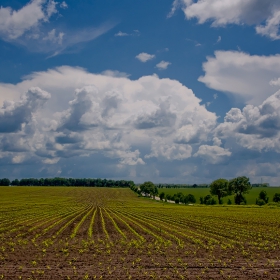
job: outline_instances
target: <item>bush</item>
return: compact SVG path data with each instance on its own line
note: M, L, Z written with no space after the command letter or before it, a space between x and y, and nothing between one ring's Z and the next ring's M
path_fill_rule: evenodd
M231 199L228 199L227 204L229 205L233 204L232 203Z
M280 203L278 202L279 203L275 202L270 202L266 205L269 206L280 207Z
M196 203L196 200L194 196L195 195L189 194L184 197L184 201L182 201L186 204L191 203Z
M264 204L268 203L269 197L267 196L267 192L263 190L259 193L259 200L262 200L266 203Z
M257 198L256 200L256 204L260 206L262 206L266 204L266 203L263 199Z
M241 194L236 194L234 198L235 204L240 205L246 205L247 203L247 201L245 197Z
M203 203L207 205L213 205L217 204L217 201L210 195L206 195L203 200Z
M164 200L165 196L165 193L163 192L162 191L159 195L160 200Z
M280 202L280 193L275 193L273 198L273 202Z

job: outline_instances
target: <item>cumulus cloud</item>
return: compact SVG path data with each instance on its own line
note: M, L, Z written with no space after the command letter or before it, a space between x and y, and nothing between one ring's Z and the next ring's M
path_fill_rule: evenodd
M279 87L277 80L280 74L280 55L263 56L251 55L243 52L231 51L215 51L215 57L208 57L206 62L203 65L203 70L205 71L205 75L200 77L198 81L205 83L210 88L231 94L238 98L243 100L248 103L255 105L259 104L276 91L277 87Z
M220 138L230 141L232 139L241 146L250 150L255 150L260 152L264 151L265 152L269 151L280 152L280 90L266 99L260 106L247 105L241 110L237 108L232 108L226 115L223 123L219 124L215 130L215 134Z
M160 70L166 70L167 69L170 64L171 66L171 63L166 61L162 61L160 62L156 65L156 69L157 68Z
M150 54L143 52L139 54L134 58L136 58L140 61L144 63L154 58L156 56L151 54Z
M152 141L151 152L152 153L145 155L145 158L156 158L170 161L177 160L183 160L191 157L192 153L192 149L191 145L182 145L174 143L165 143L164 141L158 140Z
M15 158L14 163L27 160L33 157L45 164L57 164L63 158L86 156L92 156L102 154L106 157L117 160L116 164L121 170L125 166L132 166L145 165L146 161L155 158L162 160L184 160L191 157L192 149L191 145L205 140L205 131L209 131L216 124L216 115L206 110L204 106L200 105L200 101L191 90L174 80L159 78L155 75L142 77L137 80L131 80L122 75L93 74L79 68L61 67L50 71L33 73L17 85L0 85L0 91L6 99L9 94L8 88L12 92L28 90L28 96L37 92L36 102L25 95L17 101L10 102L4 101L1 126L1 132L2 154L8 151ZM33 112L18 115L15 108L25 108L32 105ZM47 95L39 95L41 88L51 93L51 98ZM25 133L21 134L23 127L22 123L29 123L29 132L25 128ZM9 126L12 131L5 131L4 125L10 122ZM37 85L37 89L29 89L31 85ZM21 100L30 100L27 105ZM43 108L40 103L45 104Z
M225 26L229 24L235 24L239 25L246 24L256 26L256 32L262 35L268 36L272 39L280 39L279 32L280 16L280 4L278 0L269 0L265 1L261 0L249 0L245 1L239 0L234 1L214 0L200 0L196 1L190 0L174 0L169 16L173 15L176 9L182 8L187 19L197 18L199 24L203 24L207 21L211 21L213 27Z
M50 94L44 91L37 87L32 87L24 94L18 102L8 101L4 102L3 106L0 110L0 133L7 133L16 132L22 129L23 125L25 125L31 121L34 112L35 112L50 98Z
M214 164L223 162L226 159L230 156L231 156L231 152L227 149L217 146L201 145L198 150L194 155L194 157L200 157L204 159L208 162Z
M255 162L253 178L257 178L262 174L256 159L264 166L267 162L279 163L277 156L280 152L280 92L271 95L260 106L248 105L241 109L233 108L227 113L222 123L217 124L217 116L205 108L191 90L177 81L169 79L160 79L157 75L145 76L133 81L124 75L103 73L99 74L88 73L85 69L64 66L46 71L34 73L26 77L19 84L0 84L0 97L4 99L0 114L0 164L4 163L29 176L36 176L25 168L26 164L33 165L33 171L40 172L40 176L56 176L58 170L62 176L96 176L129 178L138 181L149 179L156 181L177 180L183 182L187 179L198 182L205 182L221 176L231 178L247 170L251 159ZM268 181L274 182L280 175L276 168L273 173L266 173Z

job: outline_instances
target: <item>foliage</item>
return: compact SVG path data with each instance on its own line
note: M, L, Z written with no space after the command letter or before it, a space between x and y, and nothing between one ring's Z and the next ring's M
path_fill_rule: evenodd
M165 193L163 192L162 191L159 195L161 201L164 200L165 196Z
M185 204L192 203L196 203L196 200L193 194L189 194L185 196L183 201Z
M200 197L204 198L207 194L211 194L209 192L209 188L191 188L193 189L188 188L182 189L184 188L177 189L169 188L165 188L163 189L159 189L159 192L165 192L166 197L168 195L172 196L178 192L182 192L184 196L185 196L190 193L194 195L196 199L196 203L200 203ZM255 205L256 199L258 196L261 189L259 188L252 188L249 193L250 194L245 194L247 202L247 204ZM280 193L280 187L268 187L263 190L266 190L269 197L271 202L275 193ZM232 199L231 200L234 205L234 196L235 194L230 195L230 196L223 198L226 205L228 199ZM216 195L216 200L218 201L217 197Z
M256 200L256 205L262 206L266 204L265 200L258 198Z
M275 193L273 197L273 202L280 202L280 193Z
M7 178L2 178L4 179L0 179L0 186L9 186L10 184L10 180Z
M220 178L214 181L210 184L210 194L213 195L217 195L219 204L222 204L221 198L230 195L231 193L229 189L229 185L228 180Z
M267 196L267 192L263 190L259 193L259 199L261 199L265 201L265 203L268 203L269 197Z
M217 204L217 202L211 195L207 195L202 199L203 203L204 204L209 205L213 205Z
M244 196L244 194L249 193L249 191L252 187L250 183L249 178L244 176L242 176L233 179L229 181L229 191L235 194L235 203L239 205L242 203L246 204L246 200Z
M158 194L158 190L156 186L150 181L148 181L144 182L144 183L140 185L140 188L141 192L142 192L149 195L154 197L154 196Z
M11 182L11 185L16 186L74 186L97 187L111 187L130 188L135 185L133 181L119 180L98 179L88 178L64 178L57 177L53 178L39 178L41 179L33 178L24 178L20 180L16 179Z
M177 192L179 193L175 193L173 196L168 194L166 195L165 196L166 199L169 200L173 201L178 204L179 203L189 204L190 203L196 203L196 200L194 195L192 194L187 194L185 195L181 192Z
M246 205L247 203L247 201L244 195L242 194L237 194L234 196L234 200L235 204L240 205Z
M181 189L186 188L207 188L209 187L208 184L192 184L194 185L188 184L157 184L156 187L159 188L166 188L171 189L177 188L175 189L183 188Z

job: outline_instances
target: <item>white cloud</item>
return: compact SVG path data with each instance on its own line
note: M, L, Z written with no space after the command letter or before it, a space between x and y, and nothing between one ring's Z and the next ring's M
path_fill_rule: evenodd
M113 36L119 37L134 36L140 36L140 31L138 30L133 30L133 31L132 33L128 33L120 31Z
M127 33L125 33L121 31L120 31L113 36L121 37L128 36L130 35Z
M155 66L160 70L166 70L167 69L170 64L171 66L171 63L166 61L162 61L160 62Z
M61 8L66 9L68 8L68 6L66 2L64 0L60 5Z
M218 36L217 42L215 43L220 43L222 39L221 36Z
M266 99L260 106L247 105L241 110L237 108L232 108L226 115L223 123L222 123L215 129L215 133L218 137L230 142L234 141L240 146L249 150L255 150L261 152L273 151L280 153L280 90Z
M251 55L242 52L232 51L215 51L215 57L208 57L206 62L203 65L203 70L205 71L205 75L199 78L199 81L205 83L210 88L228 93L251 104L259 104L276 91L278 85L277 80L280 75L280 55L263 56Z
M16 39L21 36L26 32L36 27L41 23L48 21L51 16L57 12L56 7L57 3L51 0L47 2L42 0L33 0L26 4L25 6L18 10L14 10L10 7L0 7L0 35L3 39L8 40L12 40Z
M48 34L47 36L42 39L44 40L48 40L52 42L52 43L56 43L60 45L62 45L64 35L66 35L62 32L59 32L56 36L56 29L52 29Z
M174 160L183 160L191 157L192 153L192 149L191 145L183 145L172 143L165 143L165 141L157 140L156 140L152 142L151 150L151 154L146 155L145 158L153 158L153 157L165 160L173 161Z
M199 25L211 20L213 28L214 27L224 26L228 24L236 24L240 25L245 24L256 26L256 32L262 35L268 36L272 39L280 39L279 33L280 15L280 4L278 0L249 0L245 1L241 0L228 1L222 0L200 0L196 1L190 0L175 0L173 3L172 9L169 16L173 15L176 9L181 8L184 12L187 19L197 18Z
M169 18L173 16L176 10L177 10L181 7L182 3L182 1L180 0L174 0L172 4L172 7L170 12L168 13L167 18Z
M150 54L143 52L139 54L134 58L136 58L140 61L144 63L154 58L156 56L151 54Z
M222 144L222 143L221 139L220 139L216 137L215 138L214 136L213 141L214 146L221 146Z
M122 72L115 70L106 70L100 73L103 75L113 77L126 77L126 78L130 76L131 75L124 72Z
M279 40L280 38L279 32L280 20L280 10L275 10L271 16L266 20L266 25L260 25L256 27L256 29L257 33L265 36L269 36L271 39L275 40Z
M58 13L57 7L65 9L67 5L65 1L58 6L59 3L52 0L33 0L17 11L12 9L11 7L0 7L0 38L11 43L24 46L32 52L42 52L51 54L49 57L57 55L76 45L93 40L106 32L115 26L115 23L106 23L102 24L98 27L88 27L80 29L69 29L65 26L62 31L61 28L56 28L48 29L48 25L53 15Z
M50 94L44 91L37 87L31 87L27 92L23 94L20 100L16 102L8 101L4 102L3 106L0 110L0 133L5 133L16 132L22 129L22 125L27 124L32 118L32 113L37 110L50 98Z
M194 155L196 157L200 157L204 159L208 162L214 164L220 163L227 159L231 156L231 152L227 149L217 146L201 145L198 150Z
M161 160L183 160L191 157L192 143L199 143L206 139L206 132L216 125L216 115L206 110L200 103L191 90L174 80L158 78L156 75L143 77L137 80L130 80L125 76L89 73L82 69L69 67L61 67L48 71L35 73L25 78L21 83L14 85L0 84L0 93L5 99L13 92L15 101L9 102L4 102L2 137L0 133L2 154L7 152L12 153L12 158L20 154L19 149L25 152L25 160L32 158L41 159L42 163L53 164L58 163L59 159L100 154L112 159L118 159L118 166L146 165L144 159L151 160L156 156ZM32 106L37 114L31 112L24 118L12 112L18 112L19 104L23 101L16 101L21 92L26 91L36 84L39 93L43 89L51 93L51 97L48 101L44 100L44 107ZM16 134L6 133L5 128L11 129L12 125L8 125L13 119L16 126L13 130ZM31 88L28 92L34 92ZM19 100L25 100L25 96Z
M83 69L64 66L46 71L33 73L17 84L0 84L0 97L5 101L0 111L0 164L6 163L7 168L17 168L21 175L30 176L56 176L58 169L62 176L78 176L119 177L142 181L148 178L155 181L179 181L183 183L186 179L197 182L208 182L219 177L233 178L237 174L244 175L253 161L252 181L266 174L266 180L275 183L280 176L280 168L275 168L269 173L267 163L279 165L280 141L280 92L275 93L258 106L248 105L241 109L233 108L227 113L223 122L217 125L217 116L205 108L191 90L175 80L161 79L157 75L145 76L133 81L117 72L98 74L89 73Z

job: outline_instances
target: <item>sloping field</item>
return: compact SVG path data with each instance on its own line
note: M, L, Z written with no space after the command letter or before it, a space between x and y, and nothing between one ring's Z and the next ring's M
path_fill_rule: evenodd
M217 207L185 206L161 203L137 197L130 189L46 187L0 187L0 279L235 279L279 279L280 271L280 210L271 208Z

